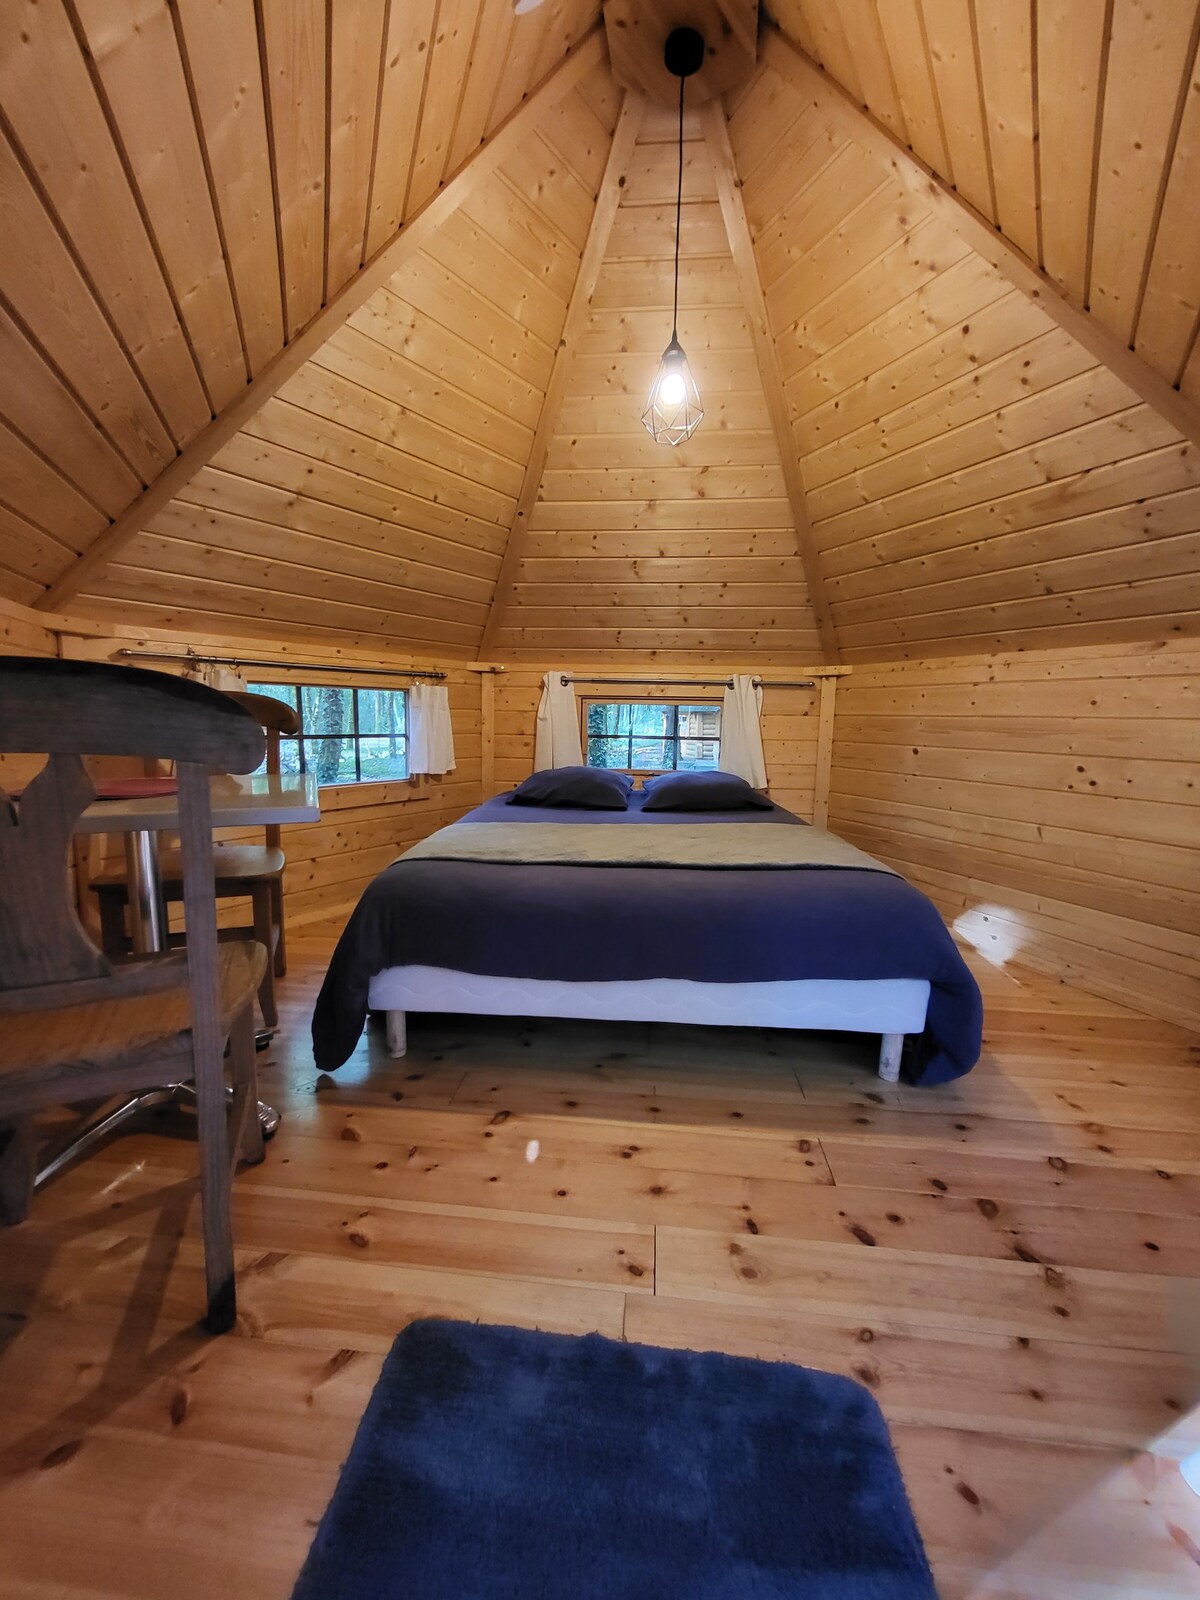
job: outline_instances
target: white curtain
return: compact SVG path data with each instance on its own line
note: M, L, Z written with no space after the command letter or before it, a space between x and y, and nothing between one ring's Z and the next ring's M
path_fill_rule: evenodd
M560 670L544 674L543 690L536 717L534 771L557 767L583 765L583 759L577 703L573 687L562 682L564 674Z
M442 774L454 770L456 764L454 750L448 691L444 685L416 684L408 691L408 749L410 774Z
M212 688L225 692L246 692L247 685L239 667L223 663L208 662L197 664L196 668L189 669L185 674Z
M724 695L721 729L720 766L722 770L741 776L756 789L764 789L768 786L761 732L761 713L763 693L750 674L734 675Z

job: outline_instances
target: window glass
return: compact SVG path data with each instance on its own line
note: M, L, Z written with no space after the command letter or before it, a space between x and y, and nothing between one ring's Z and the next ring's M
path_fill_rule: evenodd
M407 698L405 690L305 685L249 684L250 692L271 696L298 709L301 723L300 737L280 740L280 763L283 774L311 773L321 785L394 780L407 778Z
M357 691L351 689L327 686L304 687L300 689L302 715L305 733L313 735L354 734L354 701Z
M716 704L653 701L637 702L584 701L585 758L588 765L640 773L673 770L714 771L719 767L721 706Z

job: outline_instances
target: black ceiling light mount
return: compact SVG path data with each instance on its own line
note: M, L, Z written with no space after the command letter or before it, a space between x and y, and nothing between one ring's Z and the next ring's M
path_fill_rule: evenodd
M664 48L664 62L669 72L674 76L684 79L695 74L703 64L705 47L702 35L695 29L688 27L680 27L673 30L667 37Z
M671 338L663 354L642 418L644 425L656 441L674 446L690 437L704 415L698 389L678 337L679 244L682 190L684 97L686 79L697 72L704 63L705 49L703 37L694 28L675 28L668 36L664 48L664 63L668 71L680 81L679 100L678 171L674 266L673 326Z

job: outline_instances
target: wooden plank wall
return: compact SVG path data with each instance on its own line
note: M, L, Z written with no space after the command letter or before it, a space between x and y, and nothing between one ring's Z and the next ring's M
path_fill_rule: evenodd
M557 651L575 651L585 660L715 661L732 658L813 661L820 653L776 443L716 192L711 160L696 114L686 117L680 245L679 334L700 387L705 416L693 438L672 449L651 440L639 419L670 332L677 168L677 114L648 104L585 326L567 377L565 394L508 606L490 654L534 663Z
M730 130L789 403L824 584L844 658L853 662L1200 632L1200 452L946 227L806 99L769 69L762 71L731 112Z
M991 959L1025 964L1155 1014L1200 1028L1200 783L1200 645L1172 643L1099 647L860 667L841 685L835 731L831 827L896 866L932 897L950 923Z
M617 102L606 74L593 73L561 102L420 252L339 329L164 510L88 583L79 605L97 616L149 626L187 626L280 637L373 640L385 647L472 657L482 637L525 466L611 140Z
M808 820L813 816L817 769L819 690L815 689L768 689L764 691L763 736L772 799ZM511 665L495 677L495 793L515 786L533 771L534 719L546 670L566 671L579 678L587 668L545 664ZM590 688L583 682L576 685L576 694L636 699L673 699L689 692L685 689L644 686ZM754 670L766 678L803 678L804 672L793 664L780 666L778 672L760 663ZM688 665L657 660L654 670L666 676L688 676ZM697 698L719 698L722 690L696 690ZM598 671L600 676L611 676L611 665Z

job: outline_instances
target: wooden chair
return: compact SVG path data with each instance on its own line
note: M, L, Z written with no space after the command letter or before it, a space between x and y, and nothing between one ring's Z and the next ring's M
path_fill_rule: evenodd
M252 772L264 755L263 733L250 715L217 691L167 675L108 664L0 657L0 753L48 754L48 762L16 802L0 789L0 1223L22 1221L31 1201L35 1176L32 1115L47 1108L192 1079L195 1094L209 1330L220 1333L233 1325L236 1310L229 1188L237 1159L262 1160L258 1114L252 1001L268 957L261 945L217 942L209 771ZM67 859L74 823L95 794L82 755L149 756L177 762L184 904L189 935L186 951L116 966L85 935L72 896ZM222 1053L229 1039L233 1093L229 1122Z
M266 826L264 845L214 844L216 899L251 899L252 924L222 931L222 937L254 938L272 954L259 989L259 1002L265 1026L275 1029L279 1020L273 980L286 974L283 880L286 859L281 846L281 829L278 824ZM112 863L93 874L89 883L98 898L103 946L110 959L117 959L130 949L125 923L128 900L128 880L124 861ZM267 743L266 773L280 775L280 737L297 735L300 723L296 710L280 701L265 695L236 692L227 695L251 713L265 731ZM160 872L164 899L168 902L183 900L183 889L178 850L166 850L160 855Z

